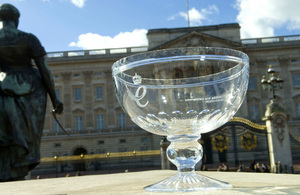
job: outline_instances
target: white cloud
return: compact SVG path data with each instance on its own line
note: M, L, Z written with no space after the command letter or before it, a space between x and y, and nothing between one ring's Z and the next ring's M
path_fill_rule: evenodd
M204 15L194 8L193 8L191 9L190 9L188 13L189 13L189 17L190 23L192 26L198 25L202 25L202 21L205 17ZM180 16L185 18L185 20L188 20L188 16L187 13L183 12L180 12L179 14Z
M136 29L131 32L122 32L117 35L113 37L98 35L100 34L90 33L82 34L78 37L78 41L76 42L72 42L68 45L71 47L78 47L84 49L91 49L112 48L132 47L137 46L147 46L148 42L146 34L147 34L147 30L143 29Z
M71 0L71 3L80 8L82 8L87 0Z
M175 16L171 16L166 20L175 20L176 17Z
M285 28L291 30L300 29L300 19L299 4L299 0L282 0L274 2L274 0L237 0L236 7L239 11L237 18L237 22L239 22L241 26L241 38L251 38L260 37L275 36L274 31L277 28Z
M85 3L87 0L70 0L71 3L77 7L81 8L84 7ZM42 2L49 2L52 0L42 0ZM16 0L19 1L25 1L23 0Z
M208 21L210 21L209 20L208 16L212 14L218 13L219 11L217 7L218 6L213 5L211 6L210 6L206 9L202 9L199 11L195 8L190 9L188 13L189 13L190 25L193 26L202 25L204 20ZM184 18L186 19L184 20L188 20L188 16L186 12L180 12L179 15L180 16ZM173 17L171 17L169 18L175 19L174 15Z

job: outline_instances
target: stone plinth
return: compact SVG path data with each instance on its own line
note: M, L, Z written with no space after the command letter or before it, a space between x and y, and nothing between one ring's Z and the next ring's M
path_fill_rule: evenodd
M73 177L50 179L28 180L27 181L11 182L0 183L1 194L10 195L52 195L57 194L77 195L85 194L83 195L120 194L132 195L135 194L171 194L169 193L150 193L143 190L145 186L150 185L170 176L176 174L176 171L168 170L159 170L155 171L135 172L129 173L111 174ZM233 188L225 190L194 192L185 193L189 195L194 194L218 194L227 195L248 194L296 194L300 192L300 175L292 174L253 173L233 172L197 172L200 174L223 181L233 184ZM174 194L184 194L182 193L171 193Z
M281 172L279 173L286 172L291 173L293 164L292 163L292 157L287 120L288 120L288 115L285 114L283 106L276 99L272 99L266 107L265 117L262 119L266 121L269 152L271 172Z

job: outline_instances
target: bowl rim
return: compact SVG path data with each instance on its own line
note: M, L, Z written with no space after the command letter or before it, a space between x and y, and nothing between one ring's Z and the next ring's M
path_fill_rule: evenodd
M133 84L133 76L127 74L123 72L138 66L152 64L159 62L177 60L196 59L198 60L200 55L200 59L215 60L221 59L224 60L237 63L236 65L226 70L209 75L199 76L200 77L183 78L161 79L156 79L142 78L144 83L140 85L146 86L153 88L176 88L181 86L181 84L186 87L201 86L211 85L228 81L233 79L239 76L245 72L243 71L249 71L249 60L248 55L240 51L235 50L226 48L206 47L191 47L187 48L174 48L170 49L158 50L136 54L121 59L116 62L112 68L113 69L112 76L117 80L127 85L134 86L141 86L138 84ZM159 57L149 58L138 60L126 61L126 59L131 57L134 59L139 59L144 56L157 52L165 52L178 50L182 50L182 49L186 50L197 49L202 49L209 50L207 49L221 50L225 50L228 52L233 52L239 54L245 58L227 55L218 55L210 54L192 55L187 54L185 55L175 55ZM156 81L160 85L147 85L145 81ZM162 84L165 83L173 83L169 81L175 81L179 81L178 84ZM126 63L118 67L117 63ZM190 83L182 82L180 81L187 81L187 79L191 81ZM197 79L197 82L191 82L196 79Z
M111 67L113 76L119 73L132 68L132 67L136 66L136 64L142 65L143 61L147 64L149 63L148 59L150 59L154 62L151 63L155 63L154 59L158 59L157 60L165 58L170 58L178 56L176 52L177 51L184 51L184 49L186 54L188 50L189 51L198 50L209 52L212 52L212 50L221 51L225 51L232 54L239 54L237 55L232 55L228 54L229 55L204 54L206 53L198 54L193 54L196 56L213 56L215 57L220 56L218 57L224 56L228 57L230 56L234 56L235 59L239 59L242 61L239 63L244 63L245 61L249 62L249 58L247 54L241 51L229 48L217 47L180 47L178 48L172 48L156 50L152 50L131 55L122 58L116 61ZM155 57L155 53L159 54L162 56L160 57ZM193 56L188 54L187 54L185 55L180 55L182 59L182 56ZM170 52L174 51L174 53L173 54ZM141 58L141 57L145 57L146 58Z

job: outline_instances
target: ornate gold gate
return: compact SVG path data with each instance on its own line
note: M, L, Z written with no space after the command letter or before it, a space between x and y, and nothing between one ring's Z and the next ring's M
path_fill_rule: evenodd
M204 160L207 164L212 162L212 150L218 151L219 157L219 162L226 162L227 160L226 154L230 145L233 149L233 153L235 162L237 165L239 162L239 158L238 154L239 152L239 148L244 149L251 151L257 147L258 143L258 136L264 136L267 143L267 136L266 126L254 123L246 119L238 117L234 117L224 125L213 131L205 134L202 137L202 143L204 147ZM265 149L268 150L267 146Z

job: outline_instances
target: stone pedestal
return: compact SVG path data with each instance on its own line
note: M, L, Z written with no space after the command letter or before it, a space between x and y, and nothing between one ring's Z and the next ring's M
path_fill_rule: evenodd
M42 195L57 194L80 195L105 195L109 194L116 195L182 195L217 195L215 194L228 195L271 194L299 194L300 188L300 174L280 174L256 173L234 172L223 172L207 171L195 172L198 174L232 184L233 188L227 189L211 190L182 193L183 192L161 193L155 192L157 193L146 192L143 188L171 176L175 175L178 171L166 170L156 170L154 171L132 172L113 174L101 174L85 176L75 176L46 179L42 178L37 180L33 180L10 182L0 182L1 194L8 195Z
M284 112L284 108L276 99L272 99L266 107L266 111L265 116L262 120L266 121L269 152L271 172L276 173L292 173L292 159L290 142L289 135L287 120L288 120L288 116Z

